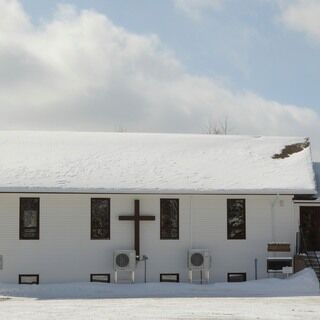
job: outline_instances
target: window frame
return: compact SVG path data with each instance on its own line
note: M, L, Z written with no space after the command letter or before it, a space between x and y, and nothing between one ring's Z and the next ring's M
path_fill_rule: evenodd
M244 198L228 198L227 201L227 240L245 240L247 239L247 235L246 218L246 199ZM231 226L229 224L229 203L232 201L238 201L240 200L244 202L244 222L243 221L244 227L244 236L240 238L234 238L230 237L231 229L230 230Z
M40 238L40 198L38 197L20 197L19 200L19 240L39 240ZM27 199L29 199L38 200L37 207L37 223L36 232L35 236L31 238L29 237L25 237L24 234L24 229L27 227L24 227L23 210L22 206L22 202Z
M179 277L179 273L161 273L160 276L160 282L178 283L180 282ZM166 280L162 278L166 276L176 276L176 280Z
M283 273L282 270L285 267L289 267L293 268L293 258L291 257L268 257L267 260L267 273ZM281 268L274 269L272 268L271 267L270 263L277 263L281 265L281 263L286 265L282 265Z
M160 201L160 240L179 240L180 234L180 206L179 199L177 198L161 198ZM178 223L177 232L177 236L175 237L164 237L162 234L162 224L163 210L162 203L165 201L169 201L167 200L172 200L177 201L177 225Z
M30 285L36 284L37 286L39 283L39 274L19 274L19 284ZM36 277L36 281L34 282L22 282L22 277Z
M227 273L227 281L231 283L233 283L246 282L247 280L247 276L246 272L230 272L232 273ZM236 275L240 276L239 275L243 276L243 279L245 280L239 281L230 281L230 276L233 276L231 275Z
M111 203L110 198L100 198L95 197L90 199L90 236L91 240L110 240L111 238ZM93 207L92 205L94 200L107 200L108 204L108 210L109 208L108 217L108 228L107 233L108 231L108 236L106 237L94 237L93 234L93 213L92 211Z
M110 283L110 273L106 273L104 274L100 273L96 273L94 274L90 274L90 282L97 283ZM106 276L107 278L107 280L106 281L100 280L94 280L95 275L96 276Z

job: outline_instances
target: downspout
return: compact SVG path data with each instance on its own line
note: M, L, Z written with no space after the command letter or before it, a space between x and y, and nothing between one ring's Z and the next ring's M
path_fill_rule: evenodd
M275 206L277 202L279 199L279 193L277 193L277 194L271 205L271 228L272 242L275 242Z
M192 227L192 197L190 194L189 199L189 239L190 243L189 244L189 248L191 249L193 248L193 244Z
M295 230L295 240L294 238L295 244L295 251L292 251L296 254L298 254L299 251L300 253L300 243L299 239L300 235L300 219L298 215L297 217L297 212L299 212L299 205L297 206L294 202L293 198L295 197L293 196L292 195L291 202L291 211L292 213L291 218L292 216L291 223L291 227L294 232ZM298 221L298 224L295 222Z

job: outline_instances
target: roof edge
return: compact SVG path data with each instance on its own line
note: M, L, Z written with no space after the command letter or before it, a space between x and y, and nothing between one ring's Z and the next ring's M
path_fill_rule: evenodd
M147 194L171 194L175 195L179 194L184 195L291 195L293 196L298 195L315 196L318 192L314 189L259 189L261 190L253 189L229 189L209 190L175 189L135 189L97 188L61 188L39 187L14 187L6 188L0 187L0 193L39 193L48 194L52 193L59 194L127 194L141 194L139 195Z

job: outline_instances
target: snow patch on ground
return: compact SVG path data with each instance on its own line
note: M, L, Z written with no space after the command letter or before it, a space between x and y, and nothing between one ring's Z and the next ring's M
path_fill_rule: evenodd
M319 283L313 269L305 269L287 279L282 279L274 278L236 283L195 284L183 283L138 283L134 284L94 283L47 284L33 285L0 284L0 297L19 297L39 299L85 299L114 298L136 298L159 297L254 297L258 296L273 297L288 296L311 295L320 295Z

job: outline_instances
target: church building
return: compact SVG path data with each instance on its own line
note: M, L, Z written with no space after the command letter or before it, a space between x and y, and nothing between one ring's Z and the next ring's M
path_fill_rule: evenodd
M312 266L319 275L320 245L320 201L318 197L316 178L320 171L318 165L312 162L310 143L307 138L285 137L238 136L173 134L12 131L0 132L0 282L22 284L96 281L101 282L157 282L161 281L202 282L243 281L278 276L285 276L306 266Z

